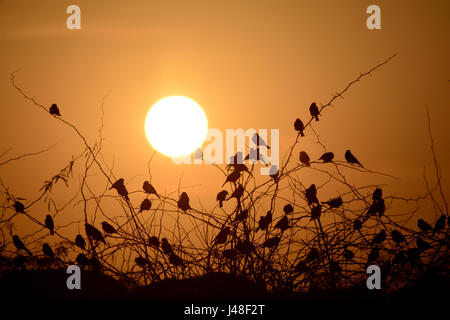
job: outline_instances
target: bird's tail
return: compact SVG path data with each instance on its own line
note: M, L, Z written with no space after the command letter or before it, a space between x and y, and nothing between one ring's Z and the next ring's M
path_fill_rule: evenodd
M50 230L50 235L54 235L54 231L52 230Z
M319 121L319 118L317 114L315 117L316 121Z

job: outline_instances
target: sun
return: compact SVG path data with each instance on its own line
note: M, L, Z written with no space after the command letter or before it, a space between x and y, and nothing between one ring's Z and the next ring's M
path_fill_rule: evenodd
M206 115L200 105L188 98L183 96L170 96L162 99L155 103L150 109L146 117L145 124L145 130L147 138L152 147L161 153L169 157L175 158L185 156L193 152L201 146L207 134L208 126Z

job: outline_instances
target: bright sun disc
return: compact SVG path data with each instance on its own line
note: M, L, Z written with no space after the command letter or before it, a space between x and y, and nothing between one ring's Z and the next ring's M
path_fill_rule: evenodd
M165 155L173 158L185 156L193 152L201 146L206 136L208 127L206 115L203 110L197 103L190 99L182 96L170 96L160 100L154 104L147 114L145 124L145 130L147 138L154 149Z

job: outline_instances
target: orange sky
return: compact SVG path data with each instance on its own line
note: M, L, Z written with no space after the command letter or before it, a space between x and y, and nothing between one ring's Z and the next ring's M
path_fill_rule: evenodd
M167 95L183 95L195 100L204 108L211 127L223 130L227 128L279 128L281 158L296 135L292 126L295 118L308 119L310 102L327 103L333 93L344 88L349 81L396 53L396 58L353 87L343 100L338 98L334 108L329 108L314 127L329 150L335 152L338 159L342 159L345 149L350 148L367 168L395 175L399 180L371 175L370 183L389 183L390 192L411 196L424 192L423 175L424 164L430 171L432 162L426 128L426 104L430 108L435 141L444 179L448 177L450 159L448 126L450 89L450 47L448 39L450 23L450 1L364 1L339 1L0 1L0 90L2 99L0 123L0 151L13 148L5 157L41 150L53 145L53 149L39 156L0 166L0 175L13 194L26 198L35 196L43 181L52 176L82 149L81 141L72 131L23 99L11 85L10 73L18 69L17 82L24 90L44 105L58 104L65 119L75 124L92 143L98 138L102 98L108 94L104 107L104 155L107 162L113 164L116 177L123 177L136 190L148 176L147 163L153 152L146 139L144 128L145 116L152 104ZM194 204L215 205L215 196L225 178L217 169L207 166L175 166L170 159L157 153L152 160L152 182L161 193L175 192L182 176L181 186L189 191ZM81 30L67 30L66 25L66 6L78 3L82 14ZM365 10L372 3L381 7L382 30L367 30ZM320 148L307 137L301 145L314 159L320 156ZM354 175L355 182L366 182L364 176ZM450 184L444 180L447 195Z

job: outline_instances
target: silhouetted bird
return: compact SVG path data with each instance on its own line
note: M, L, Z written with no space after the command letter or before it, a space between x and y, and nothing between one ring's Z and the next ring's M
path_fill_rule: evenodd
M181 266L183 265L183 261L180 257L173 253L172 252L169 256L169 261L172 265L177 266Z
M377 248L373 248L370 252L368 256L368 258L367 262L370 263L376 261L379 257L379 249Z
M51 247L46 243L44 243L42 249L42 250L44 254L45 255L49 257L54 257L54 253Z
M278 178L279 173L278 166L274 165L272 165L269 170L269 174L272 179L273 179L275 183L277 183L279 179Z
M438 219L435 224L434 229L433 231L436 232L441 230L445 227L445 223L446 217L445 215L441 215Z
M237 254L236 250L232 249L226 249L222 251L222 255L227 259L228 259L232 260L236 258Z
M318 120L319 122L318 114L319 116L319 110L315 102L313 102L310 106L310 108L309 108L311 116L315 118L317 122Z
M144 189L145 193L150 194L155 194L159 199L160 197L156 191L156 190L148 181L144 181L143 186L143 191Z
M409 263L414 264L420 259L420 249L418 248L411 248L406 251L407 258Z
M160 242L158 238L159 237L154 236L150 236L148 241L149 245L155 248L158 248L160 246Z
M266 149L270 149L270 145L269 147L264 140L260 137L258 133L254 133L252 140L257 147L258 148L262 146L264 147L264 146L268 148Z
M51 216L47 214L45 220L45 226L50 230L50 234L53 235L54 233L54 222Z
M86 246L86 244L85 240L82 236L81 234L78 234L75 239L75 244L82 249L85 250Z
M332 152L327 152L323 154L322 155L319 159L320 160L324 160L322 161L326 163L328 162L332 162L332 161L334 158L334 153Z
M223 207L223 200L224 202L228 194L228 191L224 190L223 190L219 192L216 197L216 201L220 202L219 203L219 207Z
M346 248L345 250L344 248L344 257L346 260L350 260L353 259L354 255L354 253L350 250Z
M300 163L307 165L305 166L310 166L310 159L308 155L305 151L301 151L299 155L299 160L302 162Z
M162 238L161 241L162 239L161 247L164 253L168 255L169 255L174 252L173 251L173 250L171 246L166 238Z
M23 204L19 201L15 201L14 206L15 211L18 213L25 213L24 210L25 208Z
M298 118L297 118L294 123L294 129L299 132L302 137L304 136L304 125L302 121Z
M285 215L276 223L275 228L277 228L284 232L285 231L289 228L289 220L287 216Z
M248 210L242 210L241 212L237 214L235 220L233 220L237 222L244 221L246 218L247 220L248 214Z
M243 153L239 151L234 156L230 156L229 159L229 165L227 167L228 170L233 164L240 164L244 163L244 160Z
M303 261L298 262L296 266L294 267L294 271L301 274L307 271L308 268L307 263L305 260L301 260Z
M312 247L307 255L305 260L308 262L314 261L320 257L320 253L318 249L314 247L313 248Z
M117 232L115 228L110 224L107 222L105 221L101 223L103 231L108 234L112 234Z
M362 227L362 222L359 220L355 220L353 226L355 230L360 230Z
M329 200L325 202L321 202L326 204L331 208L336 208L340 207L343 203L342 198L340 197L336 198L334 198Z
M422 219L418 219L418 226L422 232L426 232L433 229L432 228L427 222L426 222Z
M233 170L227 177L225 181L222 186L223 187L227 182L231 182L233 183L237 181L240 177L240 171L236 170Z
M316 206L312 208L311 213L311 220L319 219L321 214L322 206L320 205L316 205Z
M15 246L18 250L23 250L27 252L29 256L32 256L32 253L28 250L24 244L20 239L18 235L14 235L13 238L13 242Z
M250 173L248 168L245 164L241 163L237 163L239 164L230 164L229 163L228 168L233 168L235 172L236 171L240 173L245 171L246 172Z
M215 238L214 243L214 245L218 245L226 243L228 236L229 235L231 231L230 227L226 227L221 230L220 231Z
M124 179L122 177L115 182L113 184L110 189L114 188L115 189L117 190L118 194L125 198L127 200L129 200L128 193L124 183Z
M372 195L372 199L375 201L383 200L382 199L382 189L378 188L376 188L373 193Z
M370 216L376 213L378 213L380 217L384 214L385 210L385 204L384 199L380 199L382 200L377 200L372 203L368 210L367 215Z
M77 264L81 266L88 266L89 264L89 259L82 253L81 253L77 255L76 260Z
M396 243L406 242L406 240L404 236L400 231L396 230L392 230L391 234L392 240Z
M103 243L107 243L106 242L102 234L98 229L91 225L87 223L85 225L85 231L87 236L96 241L102 241Z
M384 240L385 242L386 237L386 233L384 229L382 229L379 233L375 235L371 242L371 243L376 244L381 244Z
M281 239L280 237L271 237L273 238L269 238L264 242L263 247L268 248L272 248L278 246L279 243Z
M140 256L138 257L136 257L135 260L136 265L140 266L141 267L145 267L148 263L149 265L149 261L145 258Z
M58 104L52 104L50 108L49 109L50 114L57 116L61 116L59 109L57 105Z
M250 148L250 152L249 153L245 158L245 160L249 160L249 159L255 162L258 161L260 161L266 165L267 165L267 162L263 156L260 152L260 148Z
M89 264L93 270L97 270L98 272L102 266L99 260L94 256L92 256L89 260Z
M345 154L345 158L348 163L352 164L356 164L362 167L363 167L353 154L352 154L350 150L346 150Z
M315 184L311 184L309 188L305 190L305 196L308 202L308 206L309 204L310 206L314 203L319 204L319 201L316 195L317 195L317 190Z
M293 206L290 204L286 204L283 208L283 210L286 215L292 213L294 210Z
M151 201L147 198L143 200L140 206L140 208L139 212L141 212L145 210L150 210L152 205Z
M178 208L185 212L191 208L189 204L189 198L186 192L182 192L180 196L177 205L178 203Z
M261 216L259 220L259 225L256 231L261 230L266 230L271 223L272 221L272 214L269 210L265 216Z
M242 254L249 255L255 250L255 246L249 240L245 240L243 241L240 239L238 239L238 242L236 246L236 250L237 250Z
M427 242L421 238L419 237L417 237L416 242L418 248L422 251L426 250L432 247L431 246L428 242Z
M230 197L228 198L230 199L234 197L235 198L239 200L243 195L244 193L244 188L240 183L232 193Z

